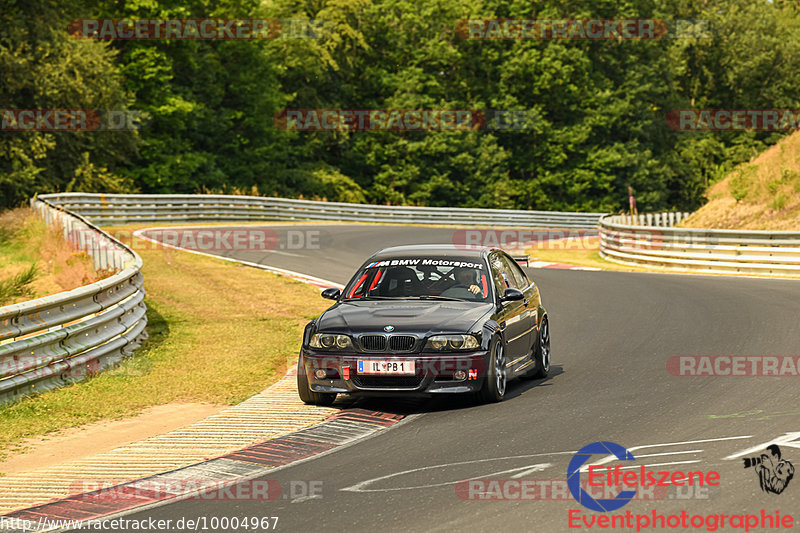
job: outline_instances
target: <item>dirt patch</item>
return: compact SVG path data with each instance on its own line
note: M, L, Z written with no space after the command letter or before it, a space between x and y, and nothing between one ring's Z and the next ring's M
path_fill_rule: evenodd
M16 454L0 462L0 471L5 475L31 471L98 454L122 446L177 429L208 417L221 411L225 406L195 403L172 403L163 405L150 407L137 416L113 421L104 421L66 430L48 436L24 439L22 445L26 452Z
M39 252L42 262L50 273L56 285L62 290L69 290L95 282L108 276L109 272L95 272L92 260L86 252L76 251L63 237L60 229L51 226L40 233L41 239L39 246Z
M710 187L707 193L708 203L702 207L682 223L681 227L763 230L800 230L800 131L784 138L780 142L764 151L752 160L739 166L721 181Z

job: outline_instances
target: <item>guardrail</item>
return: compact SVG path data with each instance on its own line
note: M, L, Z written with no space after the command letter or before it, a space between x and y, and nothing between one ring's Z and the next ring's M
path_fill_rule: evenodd
M634 216L624 215L608 215L601 218L599 227L600 241L600 255L606 259L620 263L664 268L674 270L714 273L795 276L800 275L800 232L679 228L673 227L689 214L683 213L664 213Z
M542 211L424 207L389 206L315 201L247 196L219 195L170 195L61 193L42 196L53 203L84 216L98 224L148 222L178 222L199 221L203 222L285 220L293 221L308 220L397 223L439 224L465 226L477 226L536 227L595 228L603 213L552 212Z
M110 277L83 287L49 296L0 308L0 403L12 402L28 394L41 392L84 379L117 362L137 348L146 337L145 328L147 321L145 313L143 279L141 273L142 261L138 254L82 217L52 204L42 197L31 200L31 206L48 224L60 227L66 239L78 250L86 252L93 258L96 269L117 271Z

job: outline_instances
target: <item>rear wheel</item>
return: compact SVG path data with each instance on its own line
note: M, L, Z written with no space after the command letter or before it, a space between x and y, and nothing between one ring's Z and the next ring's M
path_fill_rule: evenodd
M297 371L297 388L300 399L306 404L322 406L329 406L333 404L337 395L334 393L321 393L315 392L310 389L304 365L301 358L298 362Z
M523 377L534 379L543 378L549 374L551 353L550 346L550 333L548 319L544 318L539 328L538 340L534 357L535 363L533 369Z
M487 403L493 403L503 401L507 386L506 363L503 342L499 338L495 337L492 342L490 350L490 358L487 367L486 379L479 395L480 400Z

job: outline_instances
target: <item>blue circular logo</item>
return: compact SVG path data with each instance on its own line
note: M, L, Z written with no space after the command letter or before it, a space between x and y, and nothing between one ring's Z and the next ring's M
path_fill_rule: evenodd
M384 330L387 332L391 332L396 328L392 327L394 326L388 325L384 327Z
M601 512L607 512L616 510L627 504L636 494L636 490L621 491L612 499L595 499L581 487L580 469L594 454L608 455L612 454L622 461L632 461L636 458L624 447L616 443L605 441L598 441L583 447L574 455L569 464L567 474L567 480L570 493L578 503L591 510Z

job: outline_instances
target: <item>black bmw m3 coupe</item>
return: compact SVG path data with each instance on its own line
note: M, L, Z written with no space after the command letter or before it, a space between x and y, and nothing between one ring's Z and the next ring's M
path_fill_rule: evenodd
M335 301L334 305L306 326L298 364L297 381L299 395L306 404L331 405L338 394L382 396L475 393L485 402L499 402L505 397L508 381L518 377L541 378L547 376L550 366L550 336L548 318L537 286L508 254L497 248L472 249L454 245L418 245L387 248L371 256L358 270L342 291L334 288L324 290L321 296Z

